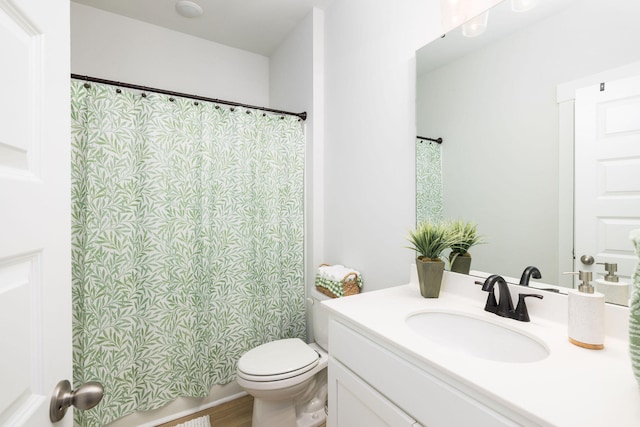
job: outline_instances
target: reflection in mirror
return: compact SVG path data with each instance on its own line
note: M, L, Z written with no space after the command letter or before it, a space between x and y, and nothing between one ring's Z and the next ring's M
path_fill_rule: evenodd
M516 13L511 10L510 1L504 1L491 10L487 30L480 37L464 38L458 29L420 49L417 55L417 135L444 139L441 149L442 175L442 214L444 218L469 220L478 224L478 231L486 236L487 244L474 249L472 269L512 277L516 284L526 266L535 265L541 270L543 283L572 287L574 279L561 273L578 269L595 271L594 278L601 279L606 273L602 265L584 265L577 259L574 266L573 155L573 108L576 89L610 79L640 75L640 1L634 0L540 0L536 8L528 12ZM612 262L606 256L606 248L598 247L594 255L596 262ZM627 239L617 251L633 255L631 242ZM619 281L628 281L631 272L618 269ZM416 176L424 176L425 165L418 159ZM584 239L596 241L596 228Z
M416 219L417 225L426 220L436 222L442 220L442 181L441 158L441 149L442 139L418 136L416 142L416 164L421 165L416 171Z

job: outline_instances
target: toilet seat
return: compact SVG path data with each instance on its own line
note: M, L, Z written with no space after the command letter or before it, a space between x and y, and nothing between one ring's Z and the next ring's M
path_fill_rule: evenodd
M293 338L268 342L249 351L241 357L238 363L238 376L248 381L267 382L288 379L305 373L317 366L320 360L320 355L308 345L298 338Z

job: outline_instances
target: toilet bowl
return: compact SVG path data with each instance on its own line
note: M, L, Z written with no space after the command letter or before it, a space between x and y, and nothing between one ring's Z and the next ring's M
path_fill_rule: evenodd
M282 339L263 344L250 350L239 359L237 371L237 382L246 392L254 397L252 427L316 427L324 423L326 419L325 405L327 397L327 376L328 354L319 344L326 346L326 338L327 320L326 313L319 303L320 298L316 297L311 302L314 335L321 342L308 344L298 338Z

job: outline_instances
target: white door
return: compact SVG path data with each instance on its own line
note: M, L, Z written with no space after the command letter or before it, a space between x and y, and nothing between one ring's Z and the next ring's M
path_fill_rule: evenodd
M580 260L583 255L592 256L596 263L617 263L620 281L629 282L637 261L629 236L629 232L640 227L640 77L608 82L579 90L576 93L575 112L576 133L575 148L575 270L594 271L594 279L602 277L603 265L587 265Z
M49 404L52 391L59 380L71 378L70 180L69 45L69 0L0 0L0 51L2 56L0 70L0 426L49 426ZM68 416L56 426L72 426L72 418Z

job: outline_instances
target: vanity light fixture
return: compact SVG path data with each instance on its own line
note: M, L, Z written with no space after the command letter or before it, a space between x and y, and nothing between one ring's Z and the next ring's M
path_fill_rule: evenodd
M538 1L539 0L511 0L511 7L512 11L517 12L524 12L532 9L537 5Z
M459 0L441 0L442 18L442 23L445 28L453 28L457 27L464 22L465 18L464 14L464 10L461 10L462 8Z
M199 17L203 15L203 8L195 2L187 0L179 0L175 5L176 11L182 16L188 18L194 18Z
M475 37L481 35L485 31L487 27L489 11L487 11L479 15L463 24L462 29L462 35L466 37Z

